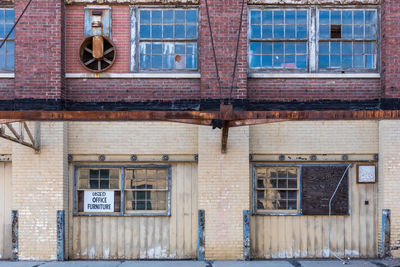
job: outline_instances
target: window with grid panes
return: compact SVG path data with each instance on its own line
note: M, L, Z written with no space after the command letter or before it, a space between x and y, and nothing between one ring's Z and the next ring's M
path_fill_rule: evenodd
M0 50L0 72L10 72L14 71L14 30L9 37ZM14 9L8 8L0 8L0 43L2 43L9 32L12 28L14 23Z
M166 71L189 70L193 71L198 69L198 51L197 47L198 35L198 13L197 9L139 9L137 13L139 23L138 28L139 46L138 67L139 71Z
M255 211L258 212L293 212L295 213L299 211L299 176L300 174L299 167L293 166L288 167L284 166L259 166L255 168L255 187L254 194L255 204Z

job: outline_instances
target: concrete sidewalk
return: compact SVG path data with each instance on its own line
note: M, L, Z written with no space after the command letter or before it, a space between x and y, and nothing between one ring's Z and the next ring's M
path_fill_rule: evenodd
M37 262L21 261L17 262L11 261L0 261L0 267L82 267L131 267L196 267L261 267L263 266L274 267L335 267L344 266L339 260L270 260L268 261L189 261L76 261L54 262ZM400 266L400 259L387 259L383 260L379 259L358 259L356 260L351 260L347 266L351 266L384 267L388 266L392 267L396 266Z

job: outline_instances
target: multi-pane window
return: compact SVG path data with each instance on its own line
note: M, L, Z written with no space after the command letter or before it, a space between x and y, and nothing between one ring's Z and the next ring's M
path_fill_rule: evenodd
M197 9L140 9L137 11L139 24L138 28L139 46L139 70L145 71L148 70L198 70L198 51L197 47L198 33L198 13Z
M13 71L14 69L14 31L13 31L3 46L0 50L0 71ZM2 43L13 26L14 22L14 9L6 8L0 8L0 43Z
M113 213L117 215L153 214L154 215L169 215L170 175L169 167L165 166L147 167L149 166L132 167L128 166L118 167L106 167L98 168L86 166L84 167L78 167L76 173L76 196L77 200L76 211L80 214L94 214Z
M296 9L251 9L249 13L248 32L249 30L248 61L250 71L270 71L325 72L333 71L350 72L378 72L378 14L377 9L321 9L312 7L307 9L302 8Z
M319 10L319 58L318 56L319 69L349 69L358 70L356 69L372 70L376 69L377 53L377 47L376 43L377 35L377 10Z
M261 212L265 211L269 212L284 211L291 211L298 212L299 194L299 167L266 167L260 166L255 168L255 205L256 211Z
M307 20L308 14L307 10L251 10L249 19L250 21L250 35L249 64L251 69L307 69L307 41L308 37L307 26Z

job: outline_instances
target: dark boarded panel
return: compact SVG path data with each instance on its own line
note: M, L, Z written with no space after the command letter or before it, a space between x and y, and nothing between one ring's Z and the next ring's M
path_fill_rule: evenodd
M329 201L337 185L346 169L346 166L302 166L302 213L305 215L329 215ZM332 202L332 215L348 215L348 174L347 172Z

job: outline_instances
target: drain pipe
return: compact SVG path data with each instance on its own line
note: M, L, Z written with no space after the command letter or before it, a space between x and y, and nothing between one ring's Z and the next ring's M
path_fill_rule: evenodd
M328 257L329 257L331 253L339 260L344 264L348 264L349 262L349 258L347 261L343 259L338 256L332 251L331 252L330 246L331 228L331 207L332 201L337 192L337 191L341 184L348 170L352 164L349 164L345 170L340 180L337 185L335 190L332 195L329 201L329 227L328 246L328 253L329 253Z

